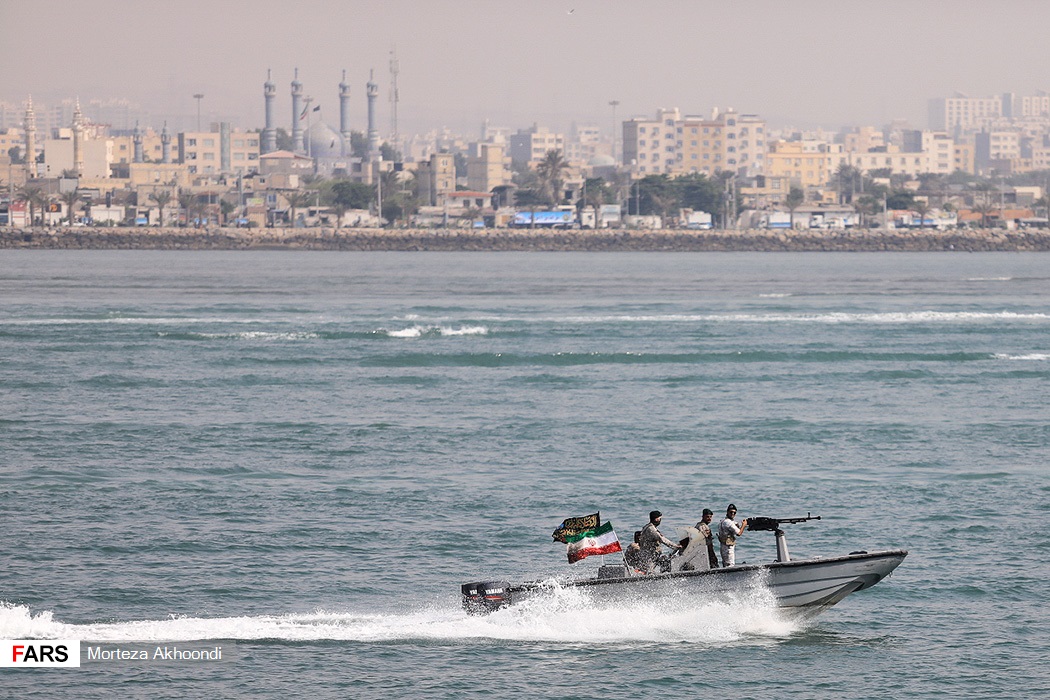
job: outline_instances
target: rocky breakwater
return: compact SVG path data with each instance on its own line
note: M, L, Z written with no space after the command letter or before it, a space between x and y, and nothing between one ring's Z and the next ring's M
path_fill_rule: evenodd
M790 231L756 230L733 231L639 230L598 230L539 231L524 229L348 229L318 228L294 229L37 227L33 228L0 228L0 248L45 249L263 250L430 251L678 251L709 252L762 251L766 252L985 251L1050 251L1050 231L1042 230L854 230L846 231L824 230Z

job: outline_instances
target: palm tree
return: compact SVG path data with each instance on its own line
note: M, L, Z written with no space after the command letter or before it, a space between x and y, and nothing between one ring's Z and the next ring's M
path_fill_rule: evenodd
M16 196L20 200L26 202L29 208L29 225L32 226L35 222L36 206L46 207L47 199L42 187L38 185L27 185L21 188Z
M341 228L342 222L345 215L349 208L342 200L338 201L334 201L329 207L330 211L335 215L336 223L336 228L337 230Z
M219 199L219 208L222 219L221 225L228 225L229 215L238 207L232 202L225 199Z
M297 209L307 204L311 196L311 193L299 190L287 192L284 196L288 204L290 213L289 222L293 228L295 224L296 214Z
M561 151L556 149L552 149L547 151L543 159L536 167L536 172L546 188L552 205L558 204L562 198L561 194L564 172L568 167L568 163L564 158Z
M158 220L158 226L164 226L164 209L170 202L172 198L171 192L166 190L153 191L148 198L158 206L159 213Z
M62 194L60 196L61 201L65 204L67 213L67 222L72 227L74 207L80 199L79 187Z
M179 194L177 199L179 207L184 213L184 219L180 222L180 226L184 227L189 224L192 214L195 210L197 202L197 198L195 194L188 192L184 192Z
M582 208L588 207L592 207L594 212L594 229L600 228L601 220L601 208L606 202L606 196L607 188L604 182L601 178L592 178L585 181L583 197L581 199Z
M920 228L924 228L925 224L926 214L929 212L930 208L929 204L925 201L921 200L915 200L912 208L918 215Z
M794 212L805 200L804 192L799 187L791 187L785 200L785 204L788 208L790 213L790 228L794 230Z
M973 211L981 215L981 228L987 228L988 224L988 215L999 208L995 206L989 201L985 200L977 203L973 206Z

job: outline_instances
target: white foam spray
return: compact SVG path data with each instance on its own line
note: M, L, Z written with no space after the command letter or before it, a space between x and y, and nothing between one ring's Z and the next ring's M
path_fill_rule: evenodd
M733 598L700 602L672 597L643 601L596 604L584 589L555 588L547 593L484 616L470 616L457 607L426 607L400 614L384 614L319 610L310 613L207 618L172 616L166 619L71 624L55 620L50 610L34 614L27 606L0 603L0 638L69 638L101 643L158 642L180 642L214 640L274 640L297 641L338 640L362 642L418 641L468 641L482 639L568 643L669 643L682 642L721 645L752 639L785 638L800 629L803 624L777 609L768 591L754 590Z

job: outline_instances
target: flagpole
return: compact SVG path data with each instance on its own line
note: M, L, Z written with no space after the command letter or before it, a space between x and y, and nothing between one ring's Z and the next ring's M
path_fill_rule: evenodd
M312 97L307 96L303 99L306 105L305 109L307 120L306 138L307 154L308 157L312 157L311 151L310 128L311 118L310 109L310 105L312 102Z

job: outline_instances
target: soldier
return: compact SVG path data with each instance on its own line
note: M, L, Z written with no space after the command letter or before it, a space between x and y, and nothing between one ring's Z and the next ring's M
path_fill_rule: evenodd
M737 512L735 505L731 503L727 509L725 518L720 524L718 531L718 538L721 544L720 549L723 567L729 567L735 565L735 548L736 540L747 528L747 519L742 520L739 526L733 519Z
M713 543L713 535L710 524L713 520L713 511L706 508L702 512L702 519L696 524L696 528L704 539L706 545L710 568L718 568L718 558L714 550Z
M676 551L681 550L681 545L671 541L661 533L658 527L662 519L662 512L655 510L649 513L649 522L641 532L640 541L641 555L644 566L643 570L648 574L658 568L662 571L670 570L668 557L664 556L661 551L661 545L666 546Z

